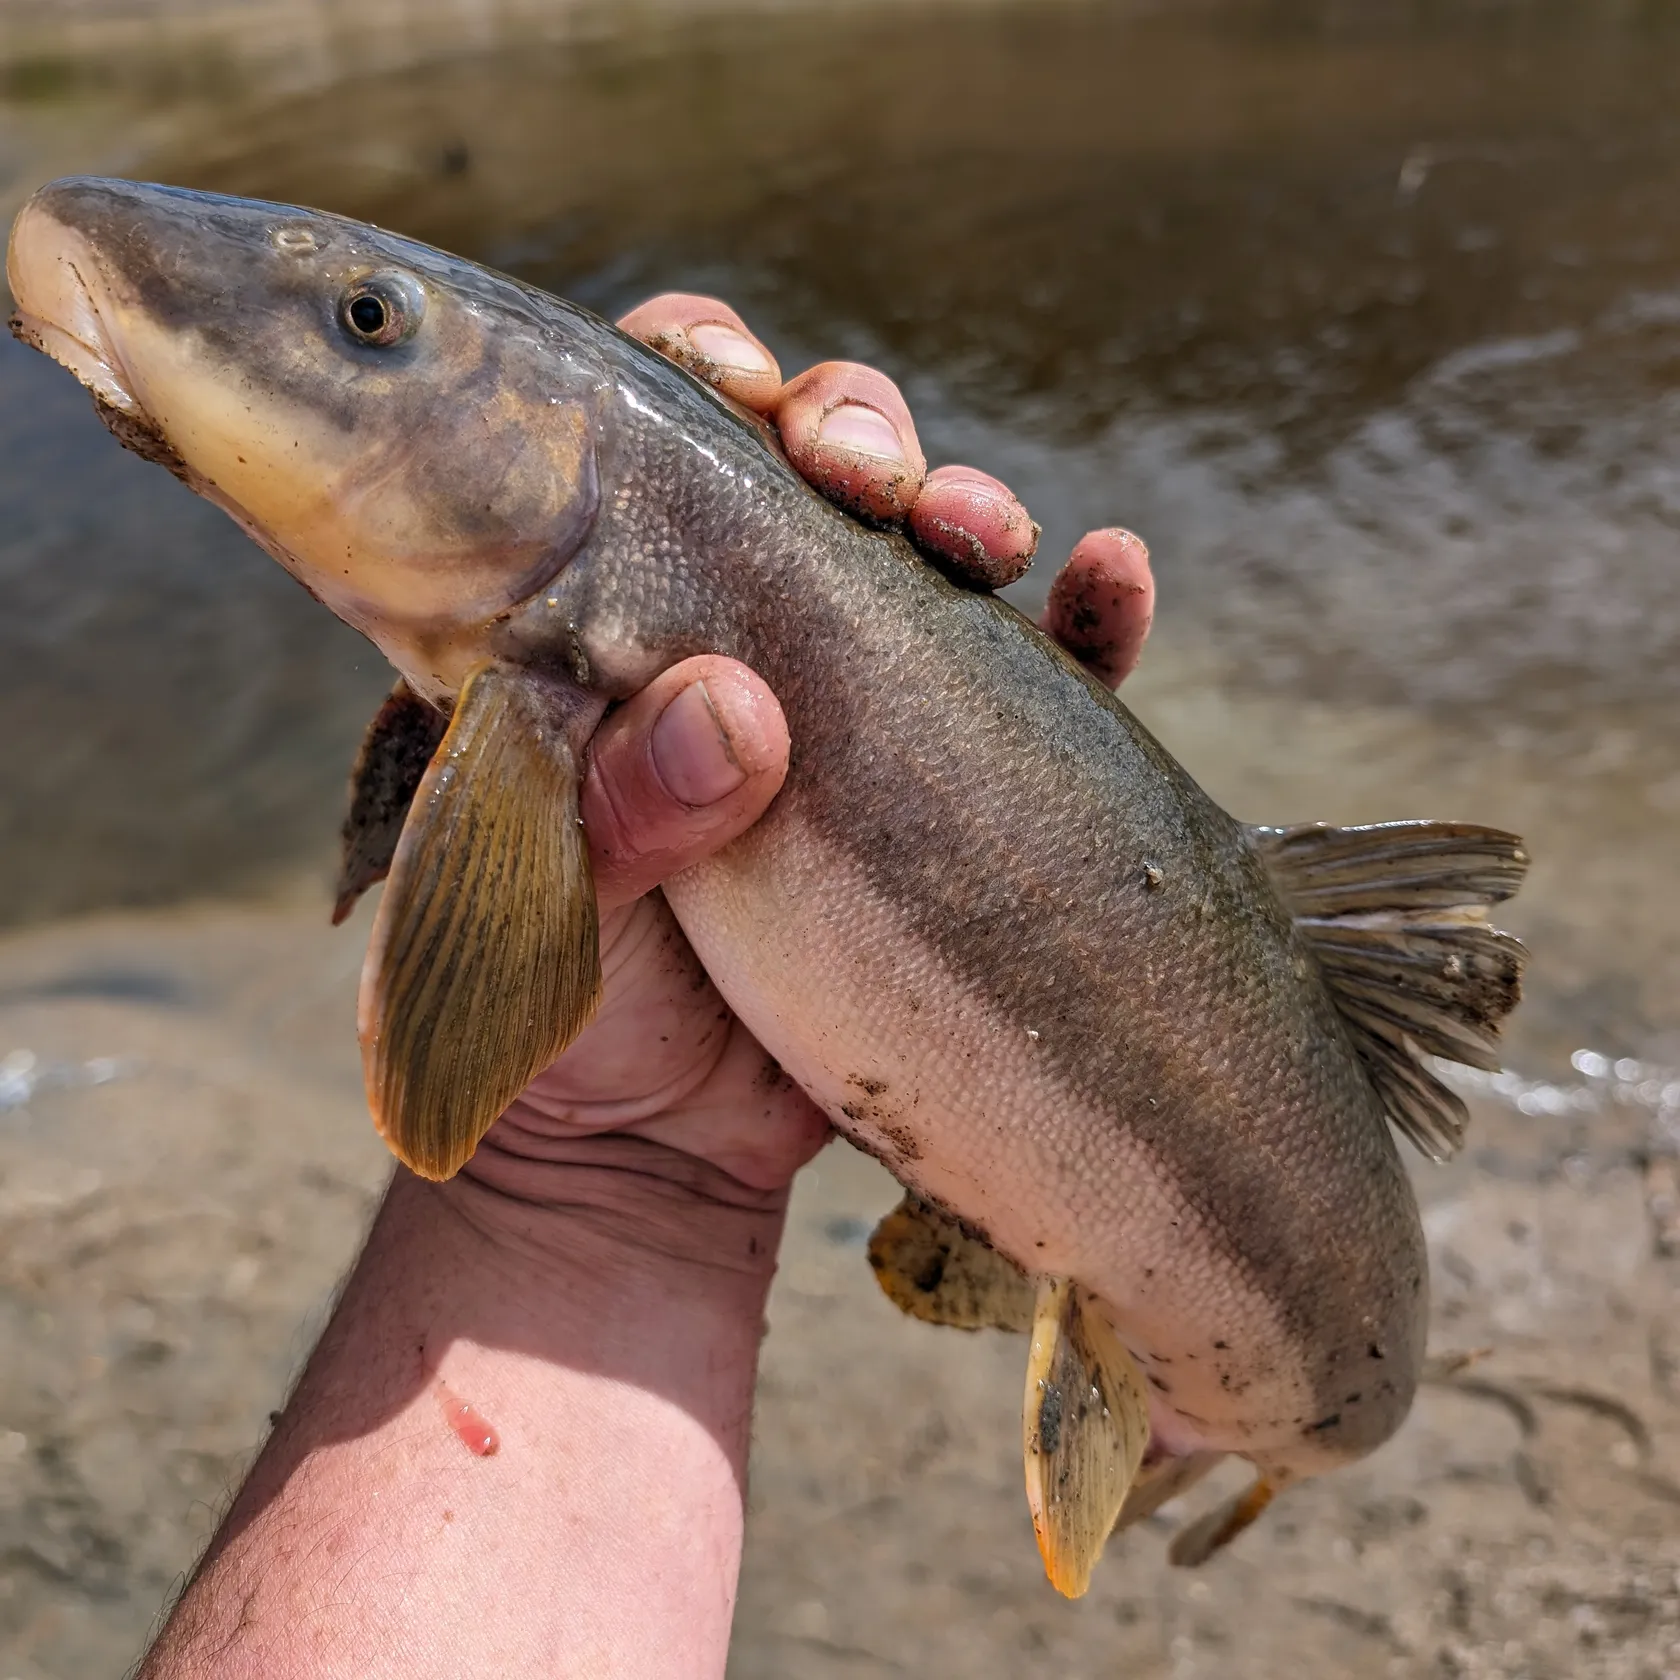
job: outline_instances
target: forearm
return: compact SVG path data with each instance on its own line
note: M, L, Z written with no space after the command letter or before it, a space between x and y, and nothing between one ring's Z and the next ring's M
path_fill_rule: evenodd
M564 1145L564 1161L500 1160L510 1196L469 1178L434 1187L399 1173L331 1322L275 1432L141 1673L142 1679L486 1674L702 1677L723 1673L739 1561L752 1388L782 1204L631 1137ZM449 1411L468 1403L500 1437L495 1453L480 1457L456 1434ZM499 1158L491 1151L483 1176L496 1182Z

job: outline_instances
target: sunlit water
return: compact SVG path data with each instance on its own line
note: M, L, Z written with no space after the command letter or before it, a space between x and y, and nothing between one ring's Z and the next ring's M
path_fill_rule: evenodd
M332 207L440 242L611 312L666 286L712 289L739 303L791 367L823 355L865 356L905 382L932 459L966 458L1009 476L1044 522L1049 562L1089 523L1127 522L1152 543L1162 587L1158 635L1128 697L1184 762L1239 814L1261 820L1456 815L1509 823L1531 838L1537 869L1511 920L1536 951L1518 1057L1561 1078L1569 1049L1680 1060L1680 903L1672 838L1680 791L1680 133L1680 36L1649 7L1264 7L1147 11L1043 4L768 8L371 7L360 34L333 34L319 8L270 5L243 35L212 5L160 47L144 6L49 50L17 30L0 77L0 195L9 203L52 171L93 167ZM214 513L109 443L71 381L9 342L0 345L0 683L9 727L0 818L0 918L35 919L100 904L249 889L323 866L352 746L388 674Z

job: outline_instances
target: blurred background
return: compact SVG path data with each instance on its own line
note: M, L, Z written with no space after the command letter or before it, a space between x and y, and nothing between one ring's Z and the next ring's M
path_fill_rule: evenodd
M1467 816L1523 831L1537 864L1509 919L1534 951L1506 1077L1475 1086L1476 1138L1463 1163L1417 1175L1436 1255L1437 1346L1493 1350L1371 1461L1301 1493L1201 1575L1165 1569L1162 1519L1114 1546L1089 1599L1068 1606L1043 1584L1019 1488L1019 1347L901 1323L873 1288L861 1244L894 1190L877 1168L834 1146L802 1183L766 1352L749 1553L732 1675L769 1676L1680 1676L1680 869L1680 16L1658 0L1235 0L1151 5L1050 0L633 0L0 0L0 221L51 175L89 169L330 207L436 242L611 313L671 287L728 297L793 369L832 355L873 361L905 385L931 461L968 460L1008 479L1046 527L1031 604L1080 530L1123 521L1150 542L1161 586L1156 634L1125 697L1216 798L1250 821ZM8 339L0 342L0 1582L0 1680L121 1674L255 1445L362 1230L386 1168L360 1103L351 1003L367 913L336 934L324 922L346 767L390 673L209 507L112 444L74 381Z

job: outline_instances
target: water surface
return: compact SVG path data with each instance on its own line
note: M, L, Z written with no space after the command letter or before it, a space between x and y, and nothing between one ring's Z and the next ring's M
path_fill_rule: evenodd
M336 34L316 8L256 7L265 24L242 38L213 5L161 36L144 6L50 54L20 32L0 89L0 195L66 167L93 167L336 208L450 246L611 312L671 285L719 291L741 305L791 367L828 354L870 358L906 383L933 460L965 458L1010 476L1043 521L1052 560L1090 523L1127 522L1151 541L1162 583L1160 630L1128 697L1195 773L1240 814L1261 820L1463 814L1522 828L1540 861L1514 922L1535 944L1535 984L1518 1043L1552 1063L1574 1043L1672 1055L1680 926L1671 834L1680 798L1680 247L1680 35L1656 6L1237 6L1165 11L1074 4L590 9L381 5ZM115 451L68 380L10 343L0 347L0 688L12 726L0 827L0 918L34 919L99 905L249 889L326 866L348 754L387 677L380 662L179 486Z

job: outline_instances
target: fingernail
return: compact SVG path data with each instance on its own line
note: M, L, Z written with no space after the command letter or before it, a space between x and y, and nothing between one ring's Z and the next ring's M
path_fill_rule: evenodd
M689 328L688 335L690 343L700 354L721 367L748 373L768 373L774 371L774 365L762 349L734 329L720 324L706 323Z
M906 461L905 450L893 425L878 411L859 403L845 402L831 410L822 420L817 433L819 444L839 448L880 459L902 463Z
M748 776L737 760L721 720L702 681L695 682L680 692L664 709L651 731L650 747L656 772L667 790L682 803L694 808L711 805L741 786Z

